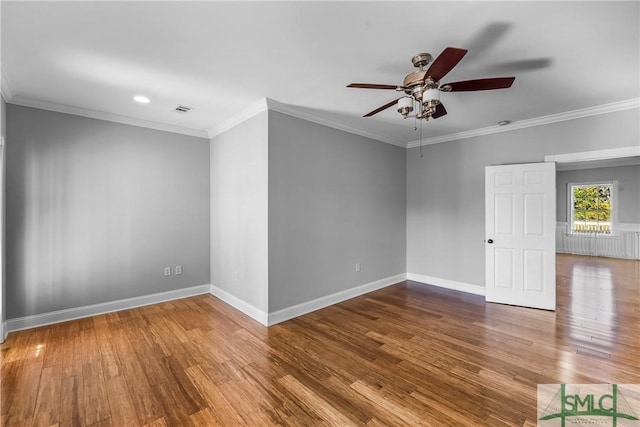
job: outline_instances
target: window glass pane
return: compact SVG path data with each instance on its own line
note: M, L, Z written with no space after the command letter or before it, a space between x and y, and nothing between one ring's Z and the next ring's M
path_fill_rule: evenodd
M571 207L572 232L577 233L602 233L607 234L611 232L611 197L612 185L573 185L571 188L573 199L573 203Z
M599 188L598 186L599 197L603 200L610 201L611 195L611 186L600 186Z
M599 220L600 212L600 211L591 210L585 212L587 222L595 222Z

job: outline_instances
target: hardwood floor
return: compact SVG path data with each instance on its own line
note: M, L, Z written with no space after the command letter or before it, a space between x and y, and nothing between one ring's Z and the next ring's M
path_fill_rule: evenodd
M557 256L558 310L551 312L485 303L484 298L407 281L266 329L209 294L10 334L0 349L2 357L2 426L56 425L117 426L305 425L434 426L536 426L536 386L540 383L640 383L640 262L561 255Z

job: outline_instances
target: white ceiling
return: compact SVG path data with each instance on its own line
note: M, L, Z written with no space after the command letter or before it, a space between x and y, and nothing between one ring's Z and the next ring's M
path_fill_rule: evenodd
M9 102L116 119L146 121L205 136L262 98L270 98L306 114L402 145L419 139L411 120L403 120L393 107L369 119L361 115L398 97L395 91L346 89L348 82L400 84L405 75L414 70L410 62L412 55L425 51L436 57L447 45L469 49L469 53L441 82L500 76L517 76L512 88L504 90L442 94L441 98L449 114L424 124L423 135L427 140L491 127L503 119L518 124L542 117L612 104L627 107L640 97L640 1L451 2L211 2L168 1L115 2L33 2L1 1L2 91ZM152 103L143 105L131 101L137 93L151 97ZM179 103L195 109L184 115L173 111Z

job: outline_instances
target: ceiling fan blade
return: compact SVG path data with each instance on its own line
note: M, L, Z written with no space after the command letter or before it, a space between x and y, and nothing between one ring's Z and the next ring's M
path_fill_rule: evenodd
M447 112L443 104L441 102L437 104L435 111L431 116L434 119L436 119L447 114Z
M445 84L441 86L442 90L454 92L488 90L510 88L516 77L502 77L500 78L491 78L471 80L457 82ZM448 90L449 86L451 90Z
M400 98L398 98L364 115L363 117L369 117L374 115L396 104L397 102Z
M433 80L438 81L452 70L464 56L467 52L467 50L453 47L447 47L434 61L426 72L425 76L430 76Z
M357 83L352 83L346 86L349 88L355 88L376 89L389 89L394 90L398 89L402 89L395 85L379 84Z

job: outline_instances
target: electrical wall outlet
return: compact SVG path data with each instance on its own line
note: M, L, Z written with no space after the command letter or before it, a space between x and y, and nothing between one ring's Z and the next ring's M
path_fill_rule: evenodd
M361 268L361 266L359 262L355 264L355 270L356 272L360 272Z
M175 267L175 274L177 275L181 275L182 273L182 267L183 266L179 265Z
M164 267L164 276L170 276L171 274L171 267Z

